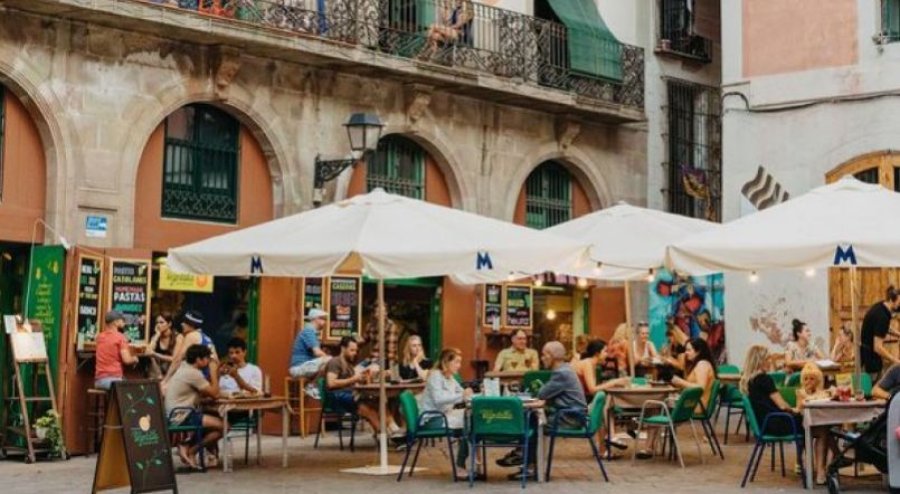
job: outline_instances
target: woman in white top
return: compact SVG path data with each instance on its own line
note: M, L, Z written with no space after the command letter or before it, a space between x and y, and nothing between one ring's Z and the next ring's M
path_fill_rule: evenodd
M455 377L461 367L462 361L462 354L457 348L444 349L441 353L438 370L429 373L425 389L422 396L421 411L435 411L443 413L447 418L448 429L462 431L465 420L465 410L454 406L463 402L473 394L470 388L463 389ZM464 440L458 443L459 448L456 461L458 470L458 477L467 479L466 460L468 453L468 443ZM439 419L431 419L425 426L437 427L443 425Z
M792 333L794 341L788 343L786 347L785 358L785 363L788 368L795 371L800 370L808 363L824 358L823 354L811 342L812 333L807 324L795 318L792 322Z
M648 324L644 322L640 322L637 327L637 337L633 343L633 353L637 369L635 374L640 375L644 375L647 369L653 365L653 361L659 359L659 355L653 343L649 338L650 332Z

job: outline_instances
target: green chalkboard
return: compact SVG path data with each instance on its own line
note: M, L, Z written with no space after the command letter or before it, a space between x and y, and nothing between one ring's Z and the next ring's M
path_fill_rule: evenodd
M514 329L531 329L533 324L532 319L532 289L531 285L519 285L509 284L505 286L506 293L505 302L506 300L505 319L505 326Z
M62 309L62 290L65 273L65 251L62 246L35 246L30 261L29 278L27 284L27 300L26 313L29 320L39 320L44 336L52 374L57 376L59 341L61 333Z

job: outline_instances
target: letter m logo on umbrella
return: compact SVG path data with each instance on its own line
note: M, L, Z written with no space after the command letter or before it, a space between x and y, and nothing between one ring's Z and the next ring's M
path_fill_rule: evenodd
M250 274L264 274L263 264L260 256L252 256L250 262Z
M852 245L849 245L845 248L840 245L836 247L833 265L838 266L844 264L845 262L856 267L857 263L857 259Z
M476 260L476 270L479 271L484 269L491 270L493 269L493 264L491 259L489 253L485 252L478 252Z

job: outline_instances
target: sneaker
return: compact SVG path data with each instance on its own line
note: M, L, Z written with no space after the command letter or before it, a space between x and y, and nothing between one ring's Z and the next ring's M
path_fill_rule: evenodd
M653 456L651 453L645 450L640 451L636 453L636 458L642 460L647 460L652 458Z
M535 465L528 465L525 469L525 473L527 480L537 480L537 471ZM507 477L508 480L513 481L520 481L522 477L523 470L521 467L517 472L509 474Z
M312 383L306 385L305 390L305 394L311 398L315 400L320 401L321 400L320 391L318 386Z
M505 467L511 467L518 466L522 465L524 461L522 456L517 453L513 454L509 454L506 456L497 460L496 463L498 466Z

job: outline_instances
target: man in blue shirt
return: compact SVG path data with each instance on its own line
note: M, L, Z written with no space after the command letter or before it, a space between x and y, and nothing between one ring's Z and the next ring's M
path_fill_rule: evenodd
M319 335L327 323L327 312L317 308L311 308L305 318L306 323L295 339L291 356L289 372L292 377L314 377L320 369L331 357L322 350L319 341Z

